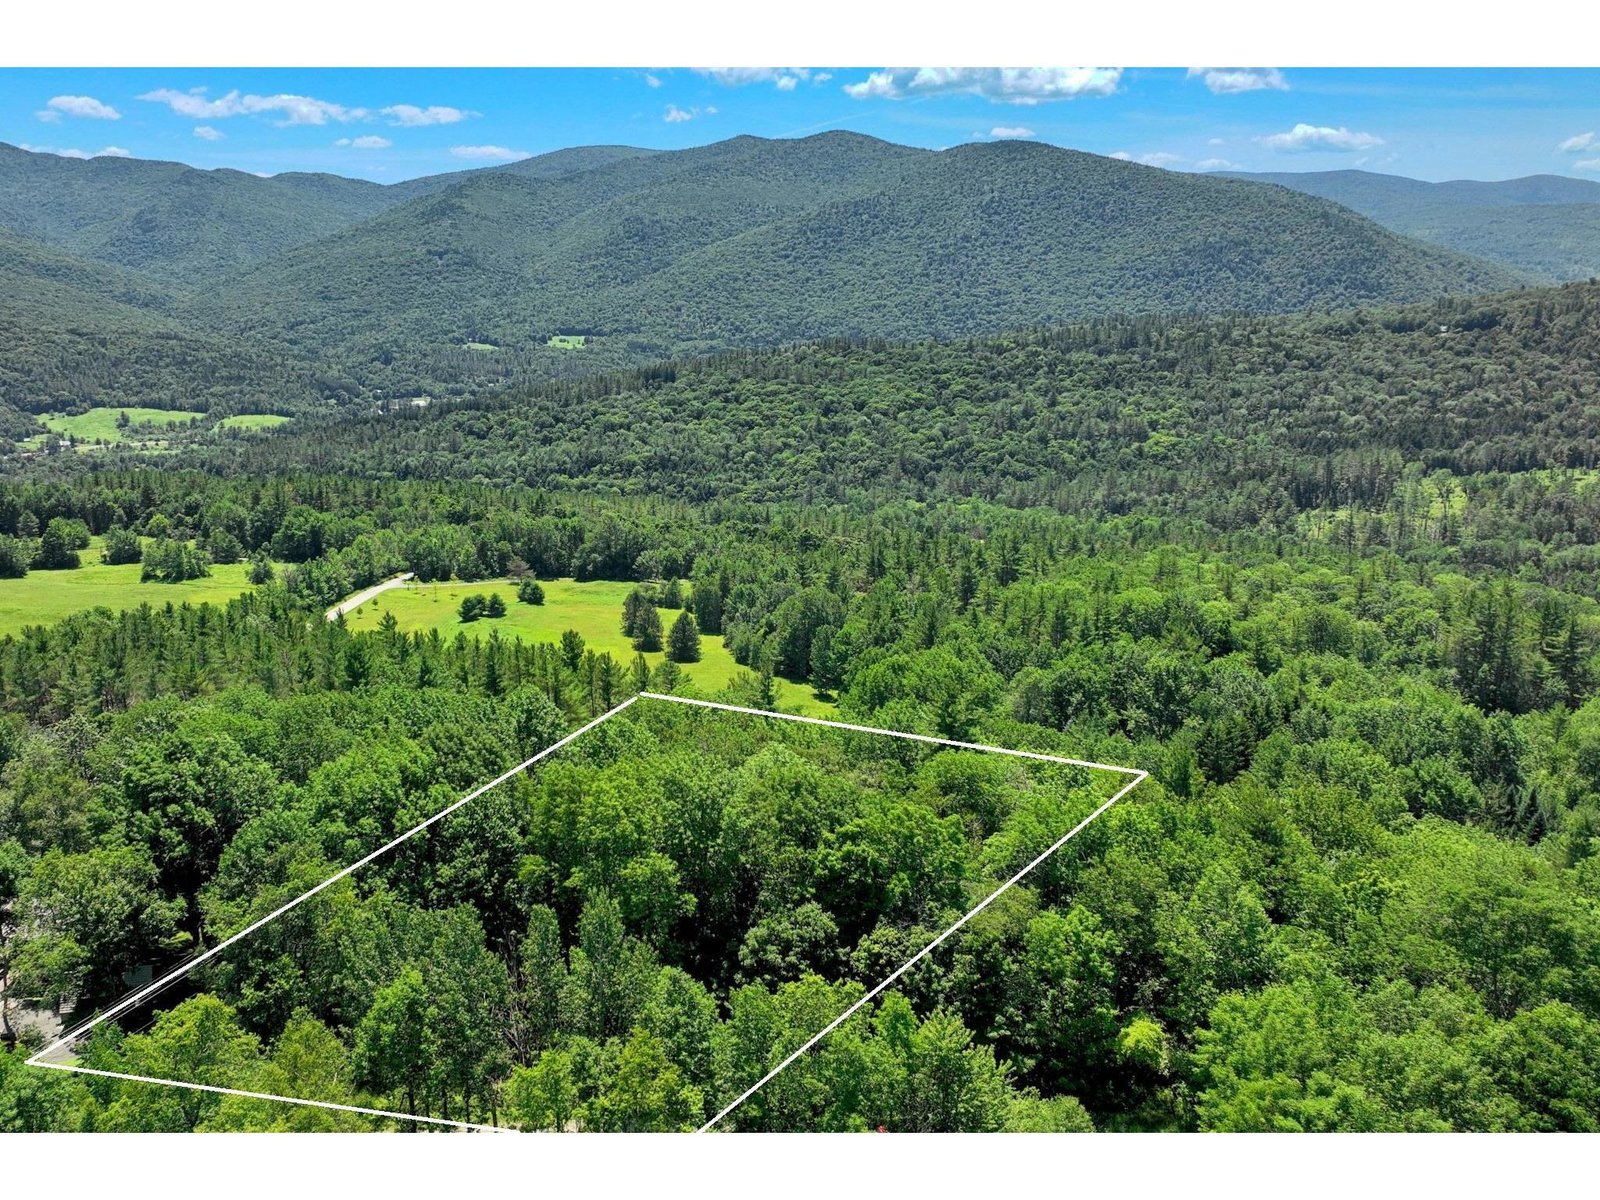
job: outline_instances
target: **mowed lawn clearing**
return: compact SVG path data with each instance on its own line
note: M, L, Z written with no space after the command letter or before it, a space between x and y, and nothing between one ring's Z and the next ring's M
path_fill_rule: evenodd
M541 582L546 598L542 606L518 602L513 582L493 581L410 584L384 592L345 617L350 629L375 630L386 611L393 614L401 632L436 631L451 640L459 633L486 638L496 630L501 637L558 644L563 631L575 629L595 652L608 652L625 668L637 652L621 631L622 603L634 584L608 581L580 582L566 579ZM683 671L700 691L711 693L726 687L744 668L735 661L718 636L701 636L701 662L683 664ZM779 708L808 715L829 716L835 713L834 704L816 698L806 683L779 681ZM463 598L472 595L499 594L506 603L506 616L461 623L458 609ZM679 611L660 608L664 633L669 630ZM665 657L659 652L644 656L653 668Z
M145 435L155 434L170 423L186 424L202 419L205 414L198 412L162 410L138 407L106 407L92 409L77 415L44 414L39 419L52 431L61 435L69 435L78 440L116 442L134 434ZM127 428L118 427L119 416L125 413L130 421Z
M33 570L22 578L0 578L0 636L18 633L27 626L52 624L73 613L102 606L119 612L146 603L153 605L214 602L221 605L254 587L248 581L249 563L213 564L209 577L172 584L140 581L141 564L107 566L101 562L101 538L95 537L89 548L78 552L83 566L69 570Z
M224 418L217 423L218 429L232 429L255 430L273 428L288 423L292 418L284 415L266 414L240 414Z

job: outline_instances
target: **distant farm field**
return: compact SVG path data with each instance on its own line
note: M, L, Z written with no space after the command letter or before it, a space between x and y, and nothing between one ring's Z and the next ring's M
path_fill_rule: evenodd
M568 349L581 348L586 344L586 335L555 335L549 338L547 345L552 347Z
M78 415L44 414L38 419L58 435L69 435L78 440L121 441L131 433L154 434L169 423L188 424L202 419L205 414L198 412L163 410L138 407L109 407L92 409ZM129 424L126 430L118 425L121 414L126 414Z
M247 579L248 563L212 565L210 577L173 584L140 581L141 564L110 566L101 563L101 539L94 537L89 548L78 552L83 565L74 570L37 570L20 579L0 578L0 635L17 633L27 626L52 624L75 612L98 607L120 611L144 605L223 603L254 588Z
M620 628L623 601L634 585L622 582L542 581L546 599L540 606L518 602L515 585L506 581L457 582L409 585L384 592L347 616L349 627L358 630L376 629L385 612L392 612L402 632L436 631L451 640L459 633L482 638L497 630L501 637L556 644L565 630L576 630L592 650L609 653L625 666L637 653ZM716 637L701 636L701 662L683 665L683 671L699 689L709 693L722 689L744 670ZM831 715L835 705L815 698L808 684L780 681L779 704L785 710L814 715ZM498 594L506 601L507 616L462 623L457 612L461 601L471 594ZM668 631L678 612L661 608L663 628ZM645 654L652 667L663 661L663 653Z
M287 416L271 414L242 414L226 417L217 423L218 429L232 429L255 430L273 428L288 423L292 418Z
M468 342L464 344L464 348L476 351L485 352L490 352L497 351L499 347L494 344L482 342Z

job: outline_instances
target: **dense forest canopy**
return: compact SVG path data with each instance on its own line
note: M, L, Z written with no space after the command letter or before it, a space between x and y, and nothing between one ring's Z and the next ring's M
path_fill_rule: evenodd
M1555 259L1485 261L1404 238L1338 204L1264 183L1175 174L1037 145L1002 142L936 153L840 134L656 153L600 146L388 188L325 176L256 177L110 159L75 164L0 147L0 395L0 593L22 616L0 640L0 1130L412 1129L431 1119L537 1130L661 1131L699 1128L1111 794L1096 772L645 700L408 839L61 1051L99 1076L38 1070L27 1057L149 978L179 968L476 788L645 691L1111 763L1150 777L728 1117L730 1130L1600 1130L1600 283L1531 287ZM1588 201L1527 184L1417 198L1519 213L1539 254L1566 252L1542 231ZM402 575L425 619L379 597L348 618L330 605ZM132 1075L329 1102L323 1110L139 1082ZM566 604L585 587L617 601L586 637ZM227 573L228 603L188 603L181 589ZM94 582L115 570L141 591L112 603Z
M124 971L179 962L639 689L701 695L689 657L650 666L583 645L502 638L492 618L451 639L386 622L361 634L316 615L340 595L406 570L428 579L560 578L637 580L662 633L686 613L748 670L716 698L764 709L805 688L834 698L845 720L1139 766L1151 780L729 1119L730 1129L1600 1129L1600 741L1592 472L1594 289L1328 317L1114 322L948 346L835 343L677 365L445 411L187 451L191 472L57 455L0 487L0 531L24 564L46 531L129 532L286 564L259 592L229 604L92 611L0 641L0 852L7 996L71 998L87 1014L125 991ZM78 1051L96 1068L532 1129L684 1129L708 1119L1061 830L1094 790L1089 779L1044 780L952 752L873 754L752 724L707 725L633 710L606 735L505 787L222 958ZM0 1055L0 1112L11 1127L105 1129L363 1128L397 1122L38 1072ZM582 468L544 473L563 404Z

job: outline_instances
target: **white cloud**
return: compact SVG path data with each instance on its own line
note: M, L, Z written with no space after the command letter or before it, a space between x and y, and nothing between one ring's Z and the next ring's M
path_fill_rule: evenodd
M118 110L93 97L72 95L58 95L49 100L45 109L35 115L41 120L53 123L59 121L63 115L74 117L107 120L118 120L122 116Z
M1289 90L1289 84L1279 68L1204 67L1188 69L1188 78L1202 78L1208 90L1215 94L1233 94L1261 90Z
M1024 139L1036 136L1032 129L1022 126L995 126L990 131L989 136L1001 139Z
M695 107L687 109L681 108L674 104L669 104L663 116L663 120L668 123L678 123L690 121L701 116L712 116L717 115L719 110L715 106Z
M1298 122L1291 130L1254 139L1270 149L1286 151L1301 151L1320 150L1345 152L1368 150L1384 144L1383 139L1370 133L1350 130L1345 127L1316 126Z
M1569 138L1560 143L1557 148L1559 153L1576 153L1588 150L1598 145L1595 131L1589 131Z
M386 106L379 111L388 118L391 125L410 127L451 124L482 115L476 112L448 106L435 105L424 107L407 104Z
M1144 165L1163 168L1185 161L1182 156L1166 152L1159 151L1142 153L1136 156L1126 151L1119 151L1113 153L1108 157L1127 162L1134 162Z
M157 89L141 95L138 99L167 104L174 113L194 119L218 119L242 115L277 114L281 125L322 125L331 122L350 122L370 119L372 111L359 107L350 107L310 97L284 93L267 96L241 93L235 90L213 100L207 97L204 88L185 93L170 89Z
M653 89L662 87L662 80L653 74L647 73L644 76L644 80L647 86Z
M865 80L843 86L846 93L856 99L878 98L895 99L946 94L975 94L996 102L1027 105L1088 95L1105 96L1116 92L1121 76L1121 68L1058 67L1040 68L922 68L894 68L871 72Z
M1221 157L1217 158L1209 158L1201 160L1195 164L1195 169L1202 172L1215 171L1228 171L1241 169L1240 165Z
M224 139L225 135L220 131L208 125L198 125L193 130L193 136L208 141L215 141Z
M390 147L394 144L390 139L375 135L366 135L353 138L341 138L334 141L336 146L360 149L385 149Z
M1226 139L1219 137L1213 137L1208 139L1207 144L1214 147L1221 146L1226 144Z
M532 157L529 152L512 149L496 145L481 145L473 146L464 145L451 147L450 153L456 157L466 159L505 161L516 161Z
M1593 159L1589 160L1580 160L1573 163L1573 168L1581 171L1596 172L1600 172L1600 159Z
M730 67L726 68L695 68L696 72L722 85L736 87L759 83L771 83L780 90L793 91L797 84L811 77L811 68L747 67Z
M825 83L833 78L833 73L824 71L815 73L811 78L812 85L819 85Z
M96 152L88 152L75 148L66 148L54 151L44 147L22 147L43 153L52 153L65 158L84 160L101 157L132 158L131 152L121 147L113 146L107 146Z

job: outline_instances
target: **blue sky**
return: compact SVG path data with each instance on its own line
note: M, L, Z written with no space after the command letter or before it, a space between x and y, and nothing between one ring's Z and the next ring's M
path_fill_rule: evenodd
M1014 71L932 68L760 68L707 72L684 69L11 69L0 72L0 141L82 156L107 152L264 173L310 169L386 181L494 163L574 145L616 143L658 148L698 145L743 133L788 138L827 129L848 129L931 149L1007 135L1184 169L1321 170L1354 167L1434 180L1553 173L1600 179L1600 70L1046 68Z

